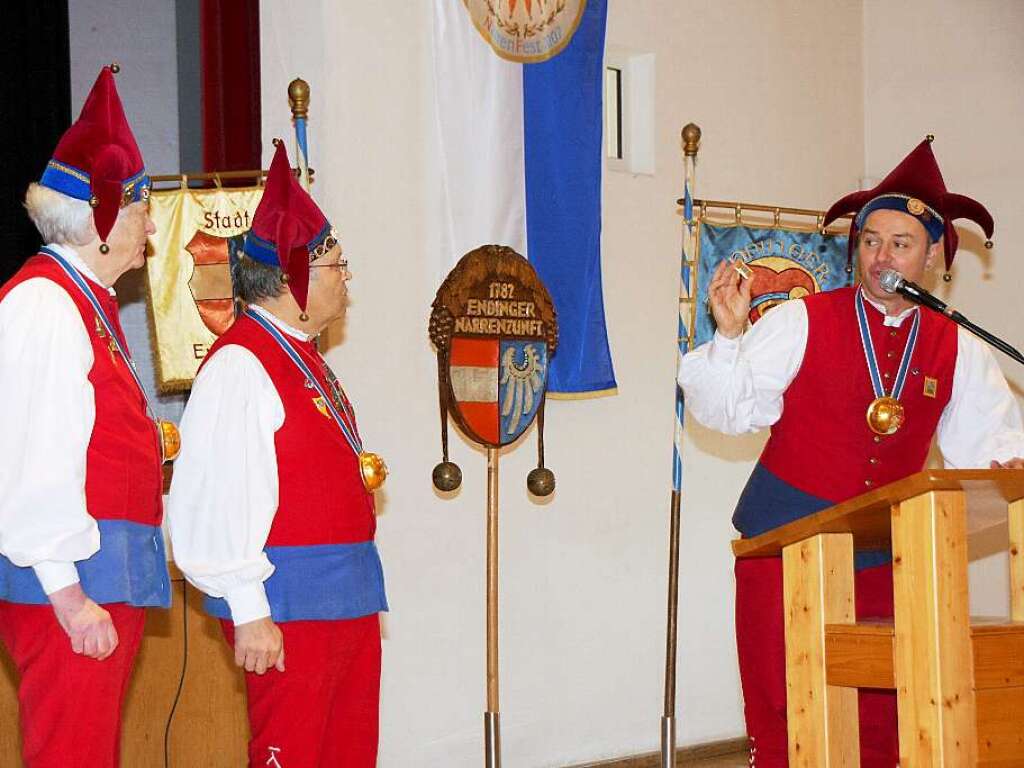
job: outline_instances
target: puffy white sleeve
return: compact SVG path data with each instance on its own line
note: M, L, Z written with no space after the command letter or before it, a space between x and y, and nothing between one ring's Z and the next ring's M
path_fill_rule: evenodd
M86 455L95 419L94 391L88 377L94 361L91 343L77 307L65 290L51 280L36 277L17 285L0 304L0 401L3 405L3 425L0 431L0 552L18 566L33 567L47 595L79 581L75 561L86 559L99 550L100 536L95 520L88 514L85 495Z
M250 351L235 344L221 348L203 367L195 381L181 422L182 450L175 464L168 506L168 520L174 560L190 583L209 595L227 599L235 625L271 616L263 583L275 570L263 551L278 505L278 481L274 434L284 422L284 407L265 369Z
M678 383L683 388L687 410L704 426L726 434L753 432L772 425L781 417L784 393L798 372L805 352L808 332L807 311L803 301L791 300L773 308L739 338L729 339L716 333L713 339L683 357Z
M1024 429L1019 406L990 348L983 342L965 329L958 328L958 349L950 401L943 412L938 425L938 444L947 468L987 468L991 460L1002 461L1015 457L1024 457Z

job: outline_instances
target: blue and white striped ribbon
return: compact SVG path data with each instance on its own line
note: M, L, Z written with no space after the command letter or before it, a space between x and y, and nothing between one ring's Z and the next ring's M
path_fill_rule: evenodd
M79 272L67 260L54 250L44 247L39 251L54 260L75 284L87 299L126 363L127 367L144 399L150 419L157 420L156 413L149 400L147 393L137 372L129 351L123 346L119 337L106 313L92 289Z
M890 392L886 392L880 373L876 355L870 333L862 291L858 290L856 294L856 311L860 336L875 398L890 396L898 400L902 394L914 349L917 341L920 321L920 310L915 308L913 321L911 327L893 386Z
M287 339L270 321L247 309L245 314L267 332L282 349L307 380L311 382L320 395L334 420L340 429L347 442L358 457L362 452L362 444L354 427L350 426L336 408L332 398L325 390L317 377Z
M307 122L305 117L295 117L294 121L294 125L296 137L296 160L297 166L300 170L300 181L304 189L309 193L311 188L308 169L308 157Z
M691 285L690 252L693 233L693 205L689 181L692 158L686 157L687 171L684 177L684 210L685 228L682 241L680 283L677 331L678 354L677 367L677 380L675 390L675 418L673 448L673 491L677 492L681 491L682 473L682 445L685 407L684 394L678 383L678 373L684 356L688 350L689 336L686 316L689 310L689 304L684 300L692 297Z

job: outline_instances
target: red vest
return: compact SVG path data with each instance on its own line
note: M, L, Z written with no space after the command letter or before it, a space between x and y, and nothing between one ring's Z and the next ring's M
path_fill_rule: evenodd
M235 344L248 350L262 363L282 402L285 418L275 435L279 489L278 507L267 541L267 547L300 546L365 542L373 539L376 526L373 497L363 486L358 459L332 418L317 408L318 390L306 385L306 379L283 350L257 323L243 315L239 317L211 349L207 361L226 345ZM317 377L325 392L330 388L314 341L302 342L288 336L289 341Z
M116 352L110 352L110 341L98 320L95 310L58 264L48 257L36 254L0 290L0 302L17 285L34 278L45 278L57 284L67 292L77 308L92 346L94 361L88 377L94 391L95 421L87 451L85 492L88 512L98 520L124 520L159 527L162 517L162 475L159 439L155 424L147 415L144 396L139 390L125 360ZM119 306L106 288L87 280L105 311L123 346L127 348L119 321Z
M894 435L880 436L870 430L865 413L874 398L855 312L856 288L843 288L804 299L808 317L807 347L798 373L784 395L783 411L761 456L761 465L801 491L835 503L854 497L868 489L894 481L922 469L941 414L950 399L957 352L957 329L954 323L940 314L920 308L920 327L906 382L900 400L907 416L903 425ZM891 390L912 323L909 317L897 328L883 325L883 315L865 301L871 337L884 385Z
M865 416L874 397L855 312L856 288L844 288L804 298L808 319L808 338L801 366L784 395L783 411L737 505L732 523L745 536L754 536L922 469L939 419L950 398L957 353L957 329L952 320L922 308L917 342L900 399L905 409L905 422L895 434L881 437L870 430ZM891 390L912 324L909 317L897 328L883 325L883 315L865 301L872 342L887 391Z

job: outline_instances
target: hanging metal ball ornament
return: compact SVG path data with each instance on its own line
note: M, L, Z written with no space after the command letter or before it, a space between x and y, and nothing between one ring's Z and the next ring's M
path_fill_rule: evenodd
M439 491L446 492L450 492L456 490L461 486L462 480L462 471L455 462L443 461L435 466L432 473L432 480L434 485Z
M554 474L550 469L543 467L537 467L528 474L527 481L528 490L535 496L544 497L550 495L555 489L556 484Z

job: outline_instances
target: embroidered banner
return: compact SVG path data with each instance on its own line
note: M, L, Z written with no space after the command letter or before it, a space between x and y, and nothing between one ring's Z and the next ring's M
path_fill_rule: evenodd
M710 340L716 328L708 306L708 284L717 266L725 259L741 259L756 277L752 290L750 319L753 324L774 306L786 300L850 285L853 281L853 274L847 272L847 236L781 227L765 227L714 224L701 221L698 226L697 277L697 303L694 327L694 348Z
M241 251L242 236L249 228L256 208L262 196L262 188L200 190L179 189L153 192L150 199L151 215L157 230L150 238L147 271L150 310L154 337L155 363L158 387L163 392L188 389L215 338L230 326L235 317L230 267Z

